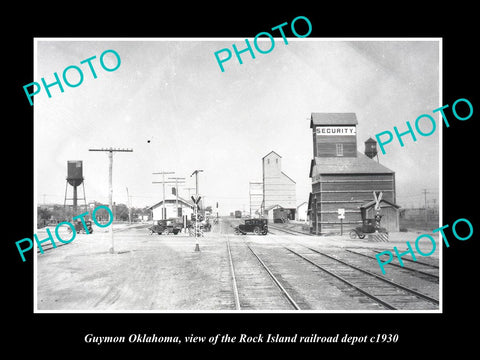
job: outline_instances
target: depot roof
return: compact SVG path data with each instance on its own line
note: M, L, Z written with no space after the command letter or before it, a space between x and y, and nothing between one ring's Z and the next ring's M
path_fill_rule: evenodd
M310 127L312 128L318 125L357 125L358 123L355 113L311 113L311 120Z
M321 174L365 174L378 173L376 174L395 173L383 165L372 159L371 159L362 153L357 151L357 157L317 157L311 162L310 176Z
M192 201L186 200L182 198L179 195L178 200L179 201L177 202L182 203L186 206L191 207L195 206L194 205ZM165 203L175 203L176 201L176 197L171 195L168 195L165 200ZM149 207L148 209L152 210L162 205L163 203L163 198L161 201Z

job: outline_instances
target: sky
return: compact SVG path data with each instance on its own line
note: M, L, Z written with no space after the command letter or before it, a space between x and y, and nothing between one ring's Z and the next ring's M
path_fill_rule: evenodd
M268 54L255 53L255 60L247 53L242 54L243 65L234 57L224 64L225 72L220 71L213 52L236 45L240 49L245 48L245 39L58 39L40 39L36 40L36 63L33 81L51 83L56 71L60 78L66 66L75 65L83 70L84 80L77 88L64 85L63 94L56 85L50 88L50 99L44 89L34 98L36 199L38 203L63 203L68 160L82 160L86 201L108 202L108 154L101 152L89 152L90 148L130 148L132 153L115 153L113 157L113 200L117 203L127 203L127 187L133 207L151 206L162 199L162 185L151 183L162 179L153 172L172 171L174 176L186 178L179 192L186 199L189 193L185 188L195 188L194 170L199 169L199 192L209 206L218 203L220 213L249 209L249 182L262 180L261 158L273 150L282 156L282 170L296 182L297 204L307 201L311 186L309 175L313 146L309 119L312 112L355 112L358 120L357 131L358 150L364 152L364 141L385 130L393 131L393 126L406 131L406 120L413 124L421 114L430 114L441 124L438 114L433 115L432 110L440 107L440 72L439 41L435 39L400 40L372 39L356 40L312 38L288 38L288 46L279 38L275 38L275 48ZM379 162L396 172L397 204L403 207L424 206L423 188L428 190L428 203L438 202L441 125L428 137L417 136L416 142L404 136L405 146L401 147L396 141L386 147L386 155L379 153ZM103 70L99 62L100 54L109 49L115 50L122 60L119 69L109 72ZM79 63L92 56L97 78L93 77L87 65ZM104 56L106 67L114 67L117 61L111 53ZM79 80L75 71L69 70L68 78L73 84ZM267 50L269 43L259 45Z

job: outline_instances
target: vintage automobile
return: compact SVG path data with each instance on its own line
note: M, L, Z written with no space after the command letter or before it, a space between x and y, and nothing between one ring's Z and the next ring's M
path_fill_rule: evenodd
M351 230L349 235L351 239L360 238L360 239L364 239L366 234L369 234L374 233L377 231L380 233L387 233L388 235L388 231L384 228L375 226L376 220L377 219L364 219L363 222L362 226L356 227L357 228Z
M211 231L211 227L212 227L210 222L207 218L207 220L202 222L201 225L204 231L208 232Z
M160 235L162 234L167 235L171 233L175 234L176 235L180 232L182 228L182 224L178 223L176 219L169 219L165 220L158 220L157 223L152 226L148 228L150 235L156 233Z
M240 235L240 234L244 235L250 232L252 232L257 235L261 235L259 234L266 235L268 232L268 220L266 219L248 219L243 223L245 224L241 224L234 228L234 232L236 235Z
M75 228L75 230L77 234L81 233L85 233L86 234L85 228L81 220L79 219L77 219L73 224ZM93 233L92 222L91 220L85 220L85 224L88 230L88 233ZM68 227L67 230L70 234L72 231L71 227Z

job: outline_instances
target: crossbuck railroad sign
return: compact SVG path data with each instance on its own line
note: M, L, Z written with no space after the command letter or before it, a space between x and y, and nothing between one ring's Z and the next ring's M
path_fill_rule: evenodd
M199 205L198 204L201 198L201 196L199 196L196 198L193 196L191 196L191 198L195 205Z
M375 210L380 210L380 202L382 198L383 194L384 193L380 191L378 197L375 191L373 191L373 194L375 202Z

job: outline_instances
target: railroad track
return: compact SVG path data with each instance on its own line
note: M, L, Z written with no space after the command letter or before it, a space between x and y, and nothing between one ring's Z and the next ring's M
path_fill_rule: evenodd
M434 310L438 309L439 300L387 279L381 276L360 268L317 250L307 247L312 253L305 255L286 247L288 251L353 288L377 303L390 310Z
M46 243L42 244L42 248L44 253L49 250L54 249L53 244L52 246L50 242L48 243ZM60 247L71 244L69 243L59 243L55 242L56 246L56 248ZM36 245L37 249L37 253L40 253L41 255L41 252L38 246L39 245Z
M271 229L284 232L288 234L295 235L304 235L311 236L312 234L307 233L299 231L292 229L285 229L283 228L270 225L269 224L269 229ZM269 232L271 233L270 230Z
M246 258L239 258L236 265L235 265L231 247L228 235L226 241L231 274L235 308L237 310L247 310L253 306L254 310L257 302L269 307L271 302L274 306L280 306L284 310L301 310L300 306L298 305L269 267L254 250L250 245L245 242L244 246L260 265L263 276L258 271L258 267L250 266L252 264L244 263ZM265 284L264 277L267 273L275 289L273 289ZM254 294L256 290L259 294ZM280 301L279 297L283 298Z
M402 258L403 261L405 261L418 264L424 265L427 267L432 268L439 269L439 266L434 264L429 263L420 261L418 259L417 261L411 260L407 258ZM380 253L386 250L370 249L376 253Z
M140 228L145 227L145 224L139 224L141 225L136 225L134 226L115 229L112 231L115 233L121 232L135 228ZM54 230L53 229L52 234L52 235L55 241L56 247L57 248L63 246L68 245L75 241L77 239L75 239L71 242L67 243L63 243L57 240L55 236ZM42 244L42 248L44 252L51 250L55 248L51 243L52 242L46 242ZM42 234L42 238L41 240L45 239L47 235L46 234ZM37 249L37 253L41 253L39 248L37 244L36 245ZM67 236L71 238L71 232L68 232ZM39 238L40 240L40 235Z
M429 264L420 262L416 265L415 261L404 258L403 257L402 261L407 261L413 263L409 266L402 266L398 264L392 263L387 264L399 268L403 271L415 273L418 277L426 280L438 283L439 281L439 276L437 272L438 266L433 266ZM377 262L377 259L373 256L359 252L354 251L350 249L346 249L347 252L360 256L368 258ZM422 266L428 267L425 269L418 269ZM436 273L430 272L432 270Z
M65 243L60 242L56 239L54 231L52 231L52 236L55 242L56 247L53 246L51 242L46 242L42 244L41 245L42 248L44 253L47 251L64 246L68 245L72 242ZM39 247L35 240L33 240L37 249L37 254L41 252ZM47 234L46 233L42 236L43 238L44 239L40 239L40 235L39 237L40 241L46 239ZM68 232L66 237L71 237L72 232ZM75 241L75 238L74 240L71 242Z

